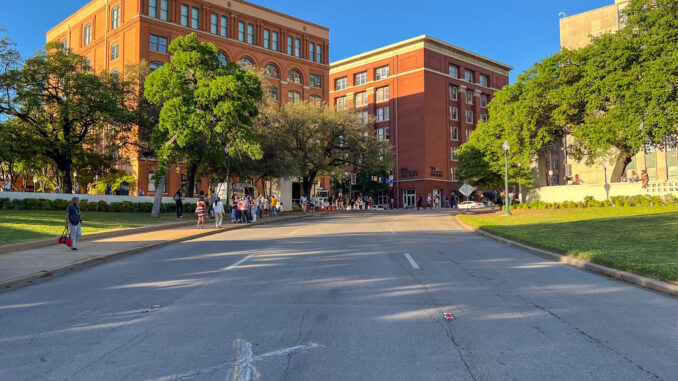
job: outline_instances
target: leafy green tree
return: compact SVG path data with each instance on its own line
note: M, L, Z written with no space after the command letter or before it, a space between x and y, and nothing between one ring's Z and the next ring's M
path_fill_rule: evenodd
M569 125L575 141L569 149L576 158L591 163L598 159L612 157L615 164L611 178L613 182L619 181L628 163L645 145L663 148L668 139L673 139L678 131L678 3L673 0L633 0L624 11L625 27L616 33L595 37L590 45L580 50L563 52L561 73L566 80L561 89L561 107L553 114L556 118Z
M162 165L156 173L165 173L169 163L183 160L189 165L188 183L192 184L197 173L206 173L214 167L225 166L226 156L224 149L227 145L234 154L238 152L254 159L262 158L262 151L257 136L251 128L252 120L258 113L257 103L262 99L261 84L256 74L242 70L235 64L221 65L218 56L219 50L212 44L200 43L194 33L174 39L169 46L172 57L169 63L151 73L145 80L145 97L153 104L161 107L159 123L154 133L156 141L165 142L156 151ZM187 193L192 196L192 186Z
M269 131L269 136L276 146L282 162L289 163L292 174L303 178L303 193L309 197L311 188L317 176L327 175L339 178L349 169L364 169L371 173L387 171L392 167L391 148L389 141L379 141L367 124L352 111L338 111L325 105L317 106L307 101L293 104L287 104L279 108L275 107L265 108L259 121L261 130Z
M42 155L53 162L60 176L64 192L70 192L72 188L72 178L71 174L75 155L83 149L84 142L93 135L101 133L107 125L123 124L128 120L128 110L125 102L128 89L118 76L106 74L97 75L89 72L89 68L85 58L62 50L59 43L49 43L45 50L28 59L21 65L12 56L11 49L4 52L0 49L0 62L13 62L0 67L0 114L19 120L32 145L40 148Z

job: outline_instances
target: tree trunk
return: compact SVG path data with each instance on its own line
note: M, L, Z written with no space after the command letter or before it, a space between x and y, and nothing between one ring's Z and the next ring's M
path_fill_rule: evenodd
M65 161L65 160L61 162L57 162L57 166L61 176L63 188L62 189L62 193L69 194L67 193L72 193L73 189L73 180L71 176L71 165L70 161Z
M307 173L307 174L308 175L303 177L303 194L310 200L311 196L310 191L311 193L312 184L313 184L317 174L317 171L313 170L312 170Z
M187 166L187 185L186 196L191 198L194 197L194 191L195 179L197 167L197 165L193 163L189 163Z
M540 149L537 153L537 162L538 186L543 187L548 186L548 178L550 168L547 166L546 159L546 155L543 149Z
M151 213L151 216L157 218L160 216L161 207L163 191L165 187L166 181L166 176L162 176L156 187L156 191L154 199L154 202Z
M610 178L610 182L613 183L621 182L621 177L626 169L627 165L631 162L634 155L631 155L623 153L619 153L614 167Z

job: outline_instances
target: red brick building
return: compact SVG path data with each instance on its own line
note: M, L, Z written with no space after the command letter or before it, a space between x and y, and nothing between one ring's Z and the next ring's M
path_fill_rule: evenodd
M170 42L177 37L195 32L201 41L213 43L219 48L225 61L238 61L266 69L269 76L268 90L281 102L295 102L300 100L327 101L329 76L329 29L309 22L240 0L92 0L78 11L47 32L47 41L59 41L74 53L87 57L93 70L123 71L125 66L146 60L154 70L170 59L167 49ZM135 175L138 189L150 194L154 193L153 184L148 181L156 163L150 158L144 158L135 153L121 152L118 166ZM172 193L179 187L186 189L186 166L181 164L169 169L167 189ZM195 187L206 192L208 185L204 179Z
M494 93L509 83L510 66L428 36L421 36L332 63L330 71L330 103L338 108L355 108L356 112L376 117L375 134L392 142L395 151L392 189L396 207L414 206L416 195L420 194L426 199L427 194L448 194L460 188L455 171L458 165L455 149L465 142L474 130L478 120L488 117L487 105L492 98Z

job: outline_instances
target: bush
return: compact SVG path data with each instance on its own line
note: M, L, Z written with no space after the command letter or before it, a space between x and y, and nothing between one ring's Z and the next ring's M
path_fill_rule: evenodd
M109 211L114 212L123 212L124 210L124 208L123 203L119 202L114 202L109 205Z
M23 209L30 210L40 210L40 200L38 199L24 199L23 202Z
M2 209L3 208L5 204L10 203L10 199L8 198L0 198L0 209Z
M154 203L146 202L145 203L141 203L138 205L139 211L140 212L148 213L152 212L153 204Z
M66 208L70 203L71 202L63 199L57 199L52 202L52 208L55 210L65 210Z
M109 205L104 201L102 200L100 200L97 204L98 211L103 212L108 212L110 209Z
M92 207L92 203L88 202L88 200L84 199L82 200L80 200L79 206L81 211L90 211Z
M137 212L139 211L137 203L133 203L129 201L124 201L122 204L123 210L121 211L128 212Z
M196 204L189 203L185 203L184 206L184 212L187 213L194 213L196 208ZM174 211L176 211L176 206L174 206Z
M52 203L50 200L46 199L41 199L40 202L40 210L51 210L52 208Z

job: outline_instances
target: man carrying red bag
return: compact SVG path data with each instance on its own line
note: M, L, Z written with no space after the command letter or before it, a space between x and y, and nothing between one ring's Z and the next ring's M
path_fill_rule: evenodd
M70 231L70 237L72 242L71 246L71 250L77 250L77 240L81 237L82 233L81 227L82 223L82 220L79 207L79 197L74 197L69 205L66 209L66 226Z

